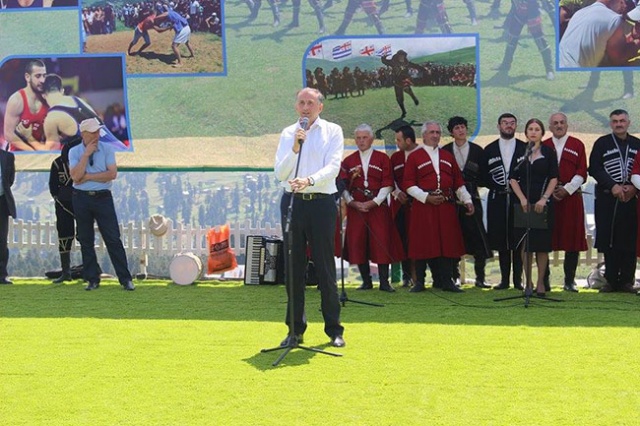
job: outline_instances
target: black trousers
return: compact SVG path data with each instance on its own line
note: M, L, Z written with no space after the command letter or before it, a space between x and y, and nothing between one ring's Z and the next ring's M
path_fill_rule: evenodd
M513 282L515 286L522 286L522 280L523 264L521 254L519 250L499 250L499 260L501 275L501 283L508 285L509 283L512 266L513 266Z
M80 243L83 263L83 278L90 282L100 282L100 271L95 250L95 239L94 222L96 223L106 247L120 284L125 284L132 279L128 266L125 249L120 238L120 230L112 196L110 191L96 193L92 193L77 190L73 192L73 203L77 224L77 238Z
M67 253L71 252L73 242L75 238L76 229L75 224L75 218L73 208L73 204L71 200L68 201L57 199L55 203L56 225L58 236L59 248L58 246L59 253Z
M292 194L285 191L281 200L281 221L284 231L285 271L287 278L288 307L285 322L295 334L302 334L306 331L307 325L305 310L305 272L307 260L307 244L309 245L318 280L318 287L321 293L321 309L325 324L324 331L331 338L343 334L344 329L340 323L340 304L336 278L336 270L334 256L334 241L337 217L337 207L333 196L309 200L293 197L292 214L289 232L286 234L287 214ZM293 324L290 324L290 313L293 309ZM291 273L292 277L287 276Z
M614 290L619 291L625 287L630 285L632 286L635 282L636 252L611 248L611 249L603 250L605 263L605 271L604 275L608 283Z
M7 267L9 256L8 244L9 212L5 196L3 194L0 198L0 279L5 279L8 275Z

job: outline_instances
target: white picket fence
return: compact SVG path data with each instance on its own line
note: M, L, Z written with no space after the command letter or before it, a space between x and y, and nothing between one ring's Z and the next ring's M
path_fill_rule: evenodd
M130 222L126 224L120 224L121 233L124 246L128 254L138 255L142 259L149 255L167 255L171 256L179 253L190 252L201 257L206 257L209 252L207 241L207 233L211 228L194 227L180 223L174 223L169 219L167 233L161 237L154 236L145 222ZM58 244L55 223L47 222L26 222L22 220L9 220L9 236L8 240L10 248L28 249L57 250ZM273 225L259 222L254 225L250 221L230 223L230 246L238 256L244 253L247 236L256 235L282 237L282 229L280 224ZM602 256L593 247L593 236L587 235L588 251L581 252L580 265L595 265L603 260ZM554 252L550 257L552 265L559 265L563 262L562 253ZM101 251L106 249L99 233L96 228L96 250ZM465 276L465 262L461 262L461 273ZM75 241L78 250L80 245ZM497 256L491 261L497 261ZM140 260L145 264L147 260Z
M172 255L183 252L191 252L196 255L208 255L207 233L211 228L194 227L180 223L175 224L169 219L167 233L161 237L154 236L145 222L130 222L126 224L121 223L120 227L123 243L127 253L136 254L161 254ZM8 242L10 248L27 249L31 248L40 249L52 249L57 250L58 245L57 234L55 223L47 222L26 222L22 220L10 220ZM234 249L236 254L244 253L246 237L250 235L281 236L282 232L280 224L272 225L268 223L252 225L251 220L240 223L230 223L230 246ZM96 247L98 251L106 249L100 235L96 227ZM76 247L80 247L76 240Z

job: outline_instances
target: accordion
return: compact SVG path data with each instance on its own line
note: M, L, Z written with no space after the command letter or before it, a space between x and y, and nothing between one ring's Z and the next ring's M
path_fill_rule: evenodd
M251 285L274 284L284 284L284 264L283 241L275 237L253 236L247 236L246 243L244 285Z

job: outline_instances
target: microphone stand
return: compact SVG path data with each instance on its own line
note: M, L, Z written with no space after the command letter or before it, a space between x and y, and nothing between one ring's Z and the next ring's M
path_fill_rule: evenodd
M265 353L280 350L284 351L271 366L277 366L285 357L290 352L294 349L300 349L308 351L320 353L336 357L342 356L342 354L334 353L315 348L300 345L295 335L294 326L294 284L292 255L293 237L291 229L293 206L295 193L291 192L287 213L284 231L287 241L287 273L285 279L288 292L288 313L289 331L286 345L269 348L265 349L261 349L261 353ZM300 139L300 148L295 168L294 179L298 177L298 173L302 151L303 143ZM307 126L305 125L305 131Z
M524 273L526 282L524 288L523 294L518 296L513 296L493 299L496 302L524 298L524 307L528 309L531 297L532 298L553 302L563 302L559 299L543 297L533 293L532 279L530 278L532 274L531 270L532 266L529 261L529 242L531 227L531 216L533 205L529 203L531 179L531 163L530 158L533 153L532 142L528 142L524 157L520 163L519 162L513 170L516 171L525 163L526 182L527 182L525 195L527 199L528 207L526 214L526 226L524 236L520 241L524 243L520 251L522 256ZM521 208L519 207L514 205L514 208Z

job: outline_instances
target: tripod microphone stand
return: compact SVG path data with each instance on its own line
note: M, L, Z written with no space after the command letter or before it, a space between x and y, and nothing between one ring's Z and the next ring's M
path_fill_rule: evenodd
M265 349L261 349L261 353L265 353L280 350L284 351L271 366L277 366L285 357L290 352L294 349L300 349L324 354L337 357L342 356L342 354L334 353L315 348L300 345L296 337L294 327L294 311L295 307L294 298L294 292L293 261L292 257L293 235L291 228L293 208L295 193L291 192L289 203L287 210L286 221L284 231L287 241L287 266L286 283L288 295L288 312L289 332L286 341L286 345L282 345L275 347ZM300 147L296 164L295 171L293 179L297 178L302 153L303 141L299 139ZM304 116L300 122L301 126L307 131L308 119Z
M528 142L527 148L523 160L513 169L516 171L525 164L526 183L525 198L527 198L526 225L524 234L516 248L522 246L521 250L520 248L523 264L523 269L525 276L525 287L522 295L499 298L495 298L494 301L497 302L509 300L524 299L524 307L528 308L531 298L553 302L563 302L559 299L543 297L533 293L533 286L531 277L532 273L531 269L532 265L533 256L531 256L531 262L529 261L530 247L531 216L534 205L529 203L531 179L531 163L530 159L533 153L532 146L534 142ZM515 216L515 209L521 207L514 205L513 215ZM512 208L508 204L507 209Z
M376 303L370 302L361 301L350 299L347 295L345 288L344 259L344 230L342 224L342 205L341 198L339 195L337 202L338 203L339 217L341 219L339 224L340 230L340 240L341 274L341 291L339 299L343 307L346 305L346 302L350 302L354 303L377 307L384 307L384 305Z

